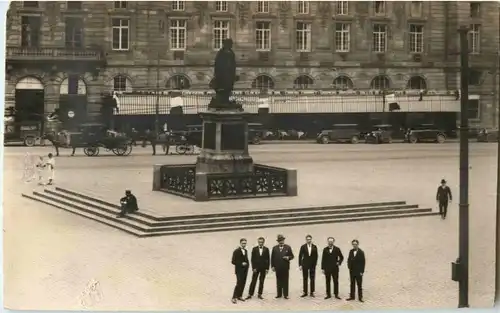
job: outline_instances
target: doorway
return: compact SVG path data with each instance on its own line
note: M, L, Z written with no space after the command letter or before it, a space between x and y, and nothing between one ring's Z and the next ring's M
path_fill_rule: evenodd
M17 126L20 127L22 123L40 123L40 134L41 136L44 128L44 115L45 111L44 100L44 87L41 81L34 77L24 77L15 85L15 115L14 120Z

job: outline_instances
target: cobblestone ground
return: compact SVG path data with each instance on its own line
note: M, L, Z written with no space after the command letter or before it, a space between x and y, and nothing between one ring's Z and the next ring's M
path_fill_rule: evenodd
M7 148L5 158L4 242L5 304L9 309L174 310L302 310L414 308L455 308L457 303L457 284L450 280L450 262L456 259L458 251L458 202L451 204L448 220L425 218L308 226L138 239L100 224L47 206L36 204L20 197L20 192L34 187L22 183L22 157L27 150L33 153L47 153L48 149ZM299 169L299 204L315 203L320 199L331 204L376 201L383 199L400 200L435 207L433 199L437 182L443 177L447 178L458 201L458 144L441 145L393 145L389 146L351 145L269 145L253 148L256 162ZM275 276L268 275L263 301L254 300L234 305L229 302L235 280L230 261L231 252L237 245L240 237L247 237L252 244L260 235L266 237L268 246L274 245L277 233L283 233L296 254L307 233L311 234L318 245L323 246L328 236L336 236L338 246L347 254L351 238L358 238L367 256L367 268L364 281L366 302L362 304L323 300L325 279L318 273L316 299L300 299L301 275L294 260L291 272L291 300L275 300ZM496 146L471 144L470 300L473 307L489 307L493 304L494 282L495 189ZM137 180L133 188L142 192L150 188L151 165L157 163L190 163L195 157L154 157L146 155L146 149L127 158L113 158L61 157L57 159L57 184L91 189L96 187L106 194L121 193L127 182ZM347 297L349 282L347 268L341 268L341 297ZM167 196L170 206L179 210L184 204ZM96 178L104 176L113 184L113 188L98 183ZM218 202L207 205L230 209L229 205ZM92 282L97 282L94 288L88 286ZM188 211L196 208L186 205Z

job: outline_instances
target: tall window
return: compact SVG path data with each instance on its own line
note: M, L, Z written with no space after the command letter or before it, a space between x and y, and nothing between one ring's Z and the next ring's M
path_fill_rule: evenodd
M116 91L121 92L130 91L131 89L131 85L129 81L126 76L120 75L113 77L113 90Z
M83 19L76 17L65 17L65 44L66 48L83 48Z
M480 100L478 99L469 99L468 102L468 108L467 112L469 120L470 119L479 119L480 117Z
M353 89L353 83L351 79L345 76L339 76L334 80L333 85L335 89L347 90L348 89Z
M427 87L425 79L419 76L414 76L410 78L407 84L407 89L418 90L423 90L427 89Z
M271 48L271 24L270 22L258 21L260 22L256 22L256 38L256 50L259 51L269 51Z
M469 42L469 52L474 54L480 52L480 25L478 24L471 24L470 27L468 42Z
M374 13L378 15L379 14L385 14L386 12L386 5L385 1L375 1L373 2L374 8Z
M67 9L70 10L78 10L82 9L82 1L67 1Z
M227 12L228 10L228 2L226 1L216 1L215 4L215 8L217 12Z
M298 13L301 14L308 14L309 12L309 1L298 1Z
M114 8L117 9L126 9L127 7L127 1L114 1Z
M423 25L419 25L411 24L409 26L409 44L410 52L415 53L422 53L423 51L423 40L424 32Z
M297 22L296 31L296 47L297 51L302 52L310 52L311 50L311 24L309 23L301 22Z
M339 15L348 15L348 1L337 1L336 4L336 14Z
M336 52L348 52L350 47L350 24L342 23L336 23L335 38L335 48Z
M270 9L269 6L269 2L268 0L264 0L262 1L258 1L257 4L257 12L260 13L269 13Z
M274 82L272 78L267 75L259 75L253 80L252 84L252 88L255 89L274 89Z
M166 85L167 88L178 90L188 89L191 87L189 79L186 78L186 76L177 74L169 78Z
M471 2L470 5L470 17L475 18L476 18L480 17L481 13L481 3L479 2Z
M112 20L112 50L129 50L129 41L130 37L129 26L129 19L122 19L116 18Z
M39 1L23 1L23 7L26 8L38 8L39 6Z
M386 76L378 75L380 76L376 76L372 81L370 87L375 90L384 90L390 88L390 84L389 80Z
M422 16L423 6L423 1L411 1L410 15L413 17L420 17Z
M40 42L40 34L41 22L40 17L36 16L22 16L21 21L21 47L38 47Z
M171 7L173 11L184 11L185 9L185 1L172 1L172 5Z
M170 21L170 29L169 27L170 35L170 50L186 50L187 30L187 21L184 19L174 19Z
M301 75L294 80L294 88L297 89L308 89L312 87L314 83L313 79L310 77L306 75Z
M229 25L229 21L221 20L215 20L213 26L213 31L214 49L218 49L222 48L223 42L226 39L230 37L229 34L230 29Z
M373 37L372 48L374 52L385 52L387 49L387 26L382 24L374 24L373 29Z

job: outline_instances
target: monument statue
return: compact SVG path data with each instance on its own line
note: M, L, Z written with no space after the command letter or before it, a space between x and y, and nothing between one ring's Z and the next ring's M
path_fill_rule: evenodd
M223 47L218 52L215 59L214 72L214 78L210 84L210 88L214 89L216 93L216 97L213 97L208 107L210 109L238 109L242 110L242 107L235 102L229 100L235 83L238 79L236 72L236 58L232 48L233 43L232 39L228 38L223 41Z

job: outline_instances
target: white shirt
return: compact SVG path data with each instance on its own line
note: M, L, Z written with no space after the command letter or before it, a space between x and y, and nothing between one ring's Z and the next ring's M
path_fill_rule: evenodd
M307 247L308 251L308 255L311 256L312 245L309 245L308 243Z
M259 247L259 255L262 256L263 251L263 247Z
M354 250L353 255L356 256L358 251L356 250Z
M53 158L49 158L48 160L47 158L46 165L50 165L48 167L49 170L54 170L55 163L55 159Z
M246 253L245 249L241 248L242 253L245 257Z
M332 253L333 249L333 247L329 247L329 253Z

